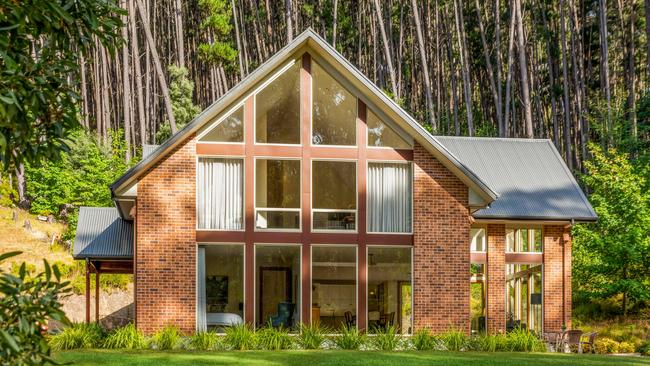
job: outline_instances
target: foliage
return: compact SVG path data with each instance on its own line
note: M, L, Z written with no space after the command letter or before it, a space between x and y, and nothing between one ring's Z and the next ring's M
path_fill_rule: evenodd
M23 162L38 163L44 159L53 160L61 151L66 149L66 139L78 126L79 115L77 105L80 98L75 91L80 56L89 54L95 38L112 51L120 42L119 31L122 24L119 17L123 12L114 1L94 0L65 1L57 0L27 0L19 1L1 0L0 5L0 81L0 157L6 169L17 166Z
M630 305L650 299L650 258L647 254L650 250L650 191L642 170L632 165L626 154L621 154L614 150L603 151L599 146L591 144L590 149L593 158L585 163L588 174L583 177L583 181L591 192L590 200L599 218L597 223L574 226L574 264L573 269L577 295L583 298L596 298L605 299L620 296L620 310L626 315Z
M447 350L452 351L460 351L465 350L468 340L467 335L463 332L459 330L455 329L451 329L446 332L440 335L440 337L443 343Z
M504 351L508 350L508 341L506 337L502 334L484 334L476 337L479 348L480 351L487 352L493 352Z
M357 350L365 343L366 339L366 335L358 330L355 326L351 326L343 325L340 329L338 334L333 338L334 342L338 348L346 350Z
M596 353L603 354L608 354L617 353L619 349L619 342L616 341L609 338L603 338L597 338L594 343Z
M650 356L650 340L644 342L637 347L636 351L640 353L641 355Z
M436 349L438 345L438 340L431 332L428 328L422 328L417 330L415 334L411 338L412 343L415 349L421 351L427 351Z
M50 266L48 262L44 260L44 271L35 275L30 275L24 263L20 267L18 274L14 275L6 272L0 267L0 359L1 365L36 365L45 363L50 360L50 349L42 333L41 327L49 320L68 322L59 300L61 296L65 296L69 291L67 282L61 282L60 274L57 266ZM20 252L9 252L0 255L0 264L6 259L20 254Z
M181 344L182 339L182 335L180 331L175 326L169 325L154 334L150 341L150 345L154 348L158 350L171 350L179 348Z
M213 36L213 43L200 43L198 49L199 55L202 60L217 65L231 66L237 56L237 52L230 43L232 26L231 24L232 12L229 0L199 0L199 5L206 15L201 24L202 28L210 31Z
M370 338L373 345L377 350L388 351L394 351L401 345L402 337L397 331L394 325L390 325L384 328L376 328L374 332L374 336Z
M172 65L168 68L170 83L169 87L172 110L177 128L180 129L188 123L200 112L200 108L193 103L192 97L194 90L194 83L189 78L187 69L182 67ZM156 134L156 142L161 143L168 139L171 135L171 124L166 120Z
M230 327L225 330L226 335L225 338L225 342L231 349L236 350L250 350L255 349L256 345L256 335L254 330L251 325L247 324L240 324L235 326Z
M619 342L628 342L637 345L641 345L645 340L650 339L650 320L628 318L622 318L618 317L604 321L584 323L578 321L574 322L574 327L581 329L586 333L595 332L601 337L610 338Z
M202 331L196 333L190 337L189 345L191 349L203 351L208 351L221 349L223 345L223 337L219 336L216 332L212 331Z
M76 323L64 328L61 332L51 337L50 342L52 349L56 351L77 349L98 348L103 345L104 331L100 325L96 323Z
M634 345L628 342L620 342L619 345L618 349L618 353L631 353L635 352L635 348Z
M542 352L546 351L546 347L543 341L538 338L532 331L522 328L516 328L506 334L507 351L522 352Z
M11 207L14 205L13 198L19 196L15 190L11 185L8 178L0 175L0 206L5 207Z
M115 330L109 334L103 344L103 348L112 349L140 349L146 347L146 340L144 335L137 329L133 323L129 323L128 325Z
M297 338L297 342L299 346L303 349L316 349L320 348L323 343L326 339L326 334L331 333L331 330L318 324L307 324L301 323L299 326L299 334Z
M282 327L276 328L269 325L258 330L256 335L257 341L259 348L267 350L278 350L289 349L292 347L293 343L292 337L289 334L288 329Z

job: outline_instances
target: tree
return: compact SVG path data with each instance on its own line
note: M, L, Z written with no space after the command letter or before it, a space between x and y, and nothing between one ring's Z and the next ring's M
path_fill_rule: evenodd
M649 182L647 178L647 166L636 167L629 161L629 157L612 149L604 151L597 144L590 144L592 159L584 163L588 173L583 177L583 181L591 191L590 200L599 218L597 223L574 226L574 276L579 294L602 299L620 296L621 313L626 314L632 304L650 299L650 206Z
M170 83L170 95L174 117L179 128L181 128L189 122L200 112L200 108L193 103L192 96L194 89L194 83L188 79L188 70L173 65L169 67ZM167 121L160 129L156 135L156 139L158 143L162 143L172 135L169 123Z
M38 162L44 159L55 159L61 151L67 148L66 143L70 133L80 124L77 78L81 55L89 57L93 38L97 39L111 51L120 41L119 30L122 25L120 15L124 13L113 1L97 0L64 1L60 0L26 0L22 1L0 0L0 89L0 157L6 170L17 167L22 162Z
M201 23L201 27L212 33L211 42L203 43L199 45L198 49L199 53L203 60L218 66L225 65L231 66L235 59L237 52L232 46L230 42L230 33L233 27L230 23L232 12L228 0L199 0L199 6L204 9L207 15Z

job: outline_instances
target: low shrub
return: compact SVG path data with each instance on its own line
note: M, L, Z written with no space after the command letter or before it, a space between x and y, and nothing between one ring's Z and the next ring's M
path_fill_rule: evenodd
M293 339L289 334L289 330L283 327L278 327L280 328L273 327L269 324L267 327L262 328L257 331L257 344L259 348L267 350L281 350L288 349L292 348L293 344Z
M333 338L334 342L337 347L341 349L348 350L357 350L364 344L366 339L366 335L360 332L356 327L344 325L340 329L340 333Z
M402 337L397 331L397 330L392 324L384 328L374 328L374 335L371 339L372 344L375 349L385 351L392 351L397 349L401 345Z
M115 330L108 335L104 342L103 347L109 349L138 349L146 347L146 340L143 334L137 329L133 323L131 323Z
M299 324L299 334L296 340L299 346L303 349L319 349L327 338L326 334L332 333L328 328L320 326L319 324Z
M441 339L446 349L450 351L460 351L465 350L468 342L468 337L464 332L455 329L451 329L441 335Z
M642 342L636 349L636 352L640 353L641 355L650 356L650 341L644 341L646 342Z
M175 349L180 348L182 340L182 335L180 331L176 327L169 325L154 334L149 344L154 348L160 350L171 350Z
M222 337L213 331L199 331L190 337L189 342L189 347L194 350L205 351L209 351L222 349L223 341Z
M51 337L49 343L52 349L56 351L77 349L90 348L97 348L101 346L105 334L103 328L96 323L92 323L88 324L84 323L74 323L64 329L59 333Z
M411 341L413 346L416 350L425 351L432 350L436 349L438 345L438 341L436 337L432 334L428 328L421 328L411 337Z
M241 324L227 328L226 328L225 332L226 334L224 340L228 347L234 350L250 350L255 349L256 345L256 335L254 329L248 324Z
M517 328L507 333L506 337L507 343L507 347L509 351L520 352L542 352L546 351L546 346L543 341L538 338L533 332L527 329L521 328Z
M618 353L619 346L618 342L614 340L609 338L604 337L602 338L597 338L594 344L595 349L596 353L603 354L607 354Z
M479 348L480 351L487 352L491 352L508 351L508 342L506 337L502 334L495 334L493 335L481 335L476 337Z
M632 343L626 342L620 342L619 345L618 349L618 353L631 353L635 352L635 347Z

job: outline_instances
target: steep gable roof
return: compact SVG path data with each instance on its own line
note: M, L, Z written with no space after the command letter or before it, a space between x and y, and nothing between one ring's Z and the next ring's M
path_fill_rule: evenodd
M127 172L110 186L113 196L117 197L134 185L147 169L164 157L170 151L200 129L226 108L237 101L261 80L298 52L307 51L314 56L321 58L330 65L334 72L338 73L356 89L357 95L364 103L381 111L409 134L487 203L497 198L498 194L478 176L452 154L414 119L396 103L382 92L379 88L324 40L309 28L296 38L196 117L181 130L166 141Z

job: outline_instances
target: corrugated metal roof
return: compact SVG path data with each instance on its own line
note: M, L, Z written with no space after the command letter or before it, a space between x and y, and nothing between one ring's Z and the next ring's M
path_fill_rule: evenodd
M142 159L144 159L146 158L154 152L160 145L154 145L144 144L142 148Z
M499 197L487 207L474 213L474 218L561 220L593 221L598 218L586 197L550 140L459 137L437 136L436 139L491 187L498 191Z
M115 207L81 207L80 209L73 251L73 257L76 259L124 259L133 257L133 223L122 219Z

